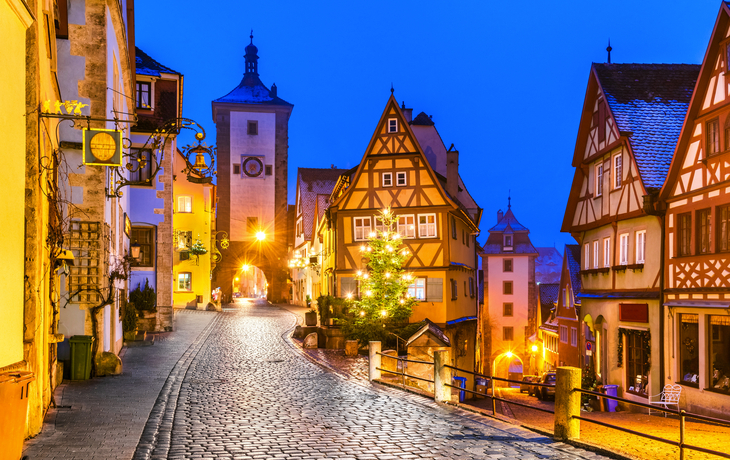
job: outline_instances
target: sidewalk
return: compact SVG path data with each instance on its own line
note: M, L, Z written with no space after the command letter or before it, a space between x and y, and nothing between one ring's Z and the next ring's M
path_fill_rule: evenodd
M218 313L190 310L175 310L175 330L153 346L126 348L122 352L123 372L120 376L94 378L83 381L66 381L55 390L57 408L49 410L45 418L42 432L36 437L25 442L23 454L33 460L52 459L128 459L132 458L152 409L162 388L176 363L195 342L202 339L201 334Z

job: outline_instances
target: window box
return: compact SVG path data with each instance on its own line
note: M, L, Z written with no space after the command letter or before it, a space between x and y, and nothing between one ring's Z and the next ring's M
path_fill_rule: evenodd
M611 268L615 271L626 271L628 265L615 265Z
M643 270L644 266L644 263L638 263L636 264L631 264L623 266L624 267L635 271L638 270Z
M605 274L609 273L610 271L610 267L599 267L601 268L597 268L581 270L579 273L583 275L595 275L600 273Z

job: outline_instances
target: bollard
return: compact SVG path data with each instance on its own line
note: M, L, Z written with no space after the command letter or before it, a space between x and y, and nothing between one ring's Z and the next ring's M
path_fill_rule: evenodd
M450 353L448 350L434 351L434 401L443 403L451 401L451 388L444 384L452 384L452 374L451 369L445 367L445 365L450 364Z
M581 369L573 367L559 367L556 371L555 404L554 433L555 439L562 441L580 438L580 420L573 418L580 415L580 407L581 393L577 391L573 391L574 388L581 388Z
M381 351L381 342L377 341L370 341L369 344L369 381L378 380L381 378L381 371L377 368L382 368L381 363L381 355L379 354Z

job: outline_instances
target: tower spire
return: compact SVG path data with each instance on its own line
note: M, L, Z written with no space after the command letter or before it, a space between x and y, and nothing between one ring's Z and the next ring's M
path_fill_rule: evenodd
M609 37L608 44L606 50L608 54L607 59L607 63L610 64L611 62L611 54L612 48L610 44L610 39Z
M250 39L250 44L246 46L245 51L245 75L253 75L258 76L257 63L258 58L257 53L257 47L253 43L253 30L251 30Z
M511 190L508 190L508 210L511 209Z

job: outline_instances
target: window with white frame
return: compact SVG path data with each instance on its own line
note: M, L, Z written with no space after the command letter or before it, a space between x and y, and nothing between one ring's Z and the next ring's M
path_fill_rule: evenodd
M187 272L178 273L177 282L177 291L192 291L192 282L191 284L192 277L192 273Z
M623 155L619 154L614 157L614 189L620 188L622 184L622 156Z
M392 187L393 183L392 177L392 173L390 172L385 172L383 173L382 174L382 186L385 187Z
M412 215L402 215L398 216L397 229L398 233L404 238L415 238L415 217Z
M434 238L437 236L436 227L436 223L435 214L423 214L418 216L419 222L419 238Z
M597 197L602 195L603 175L603 162L595 166L595 196Z
M152 109L151 88L151 82L141 81L136 81L136 107L143 109Z
M600 241L596 240L593 243L593 268L595 269L599 268L599 242Z
M584 261L583 265L586 270L590 268L590 246L588 243L584 243Z
M408 287L408 291L409 297L415 298L417 300L426 300L426 278L415 278L414 282Z
M571 346L576 347L577 347L578 340L577 336L578 336L577 332L577 328L571 328Z
M354 241L362 241L367 240L371 231L371 217L353 217L354 223Z
M388 120L388 133L397 133L398 131L398 120L395 118L391 118L389 119Z
M406 186L407 184L407 173L405 172L397 172L396 175L396 186Z
M619 265L628 265L629 237L629 233L624 233L619 236L620 243L619 250Z
M641 264L645 263L645 254L646 234L646 230L636 231L636 251L635 256L637 264Z
M177 213L192 213L192 196L178 196L177 205Z
M376 231L381 232L385 232L386 228L381 218L376 216L375 218L374 216L374 227Z
M610 237L607 237L603 239L603 266L605 267L609 267L611 266L610 257Z
M569 342L568 341L568 327L561 324L560 329L560 342L565 343Z

